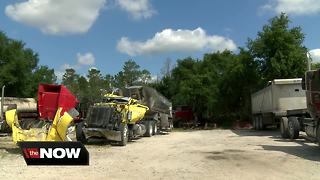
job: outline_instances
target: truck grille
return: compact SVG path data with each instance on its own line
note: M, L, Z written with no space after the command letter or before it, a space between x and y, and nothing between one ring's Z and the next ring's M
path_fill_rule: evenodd
M115 110L113 107L107 106L101 106L99 107L95 106L97 107L92 107L89 109L89 113L86 119L86 120L88 127L95 128L107 128L111 118L112 118Z

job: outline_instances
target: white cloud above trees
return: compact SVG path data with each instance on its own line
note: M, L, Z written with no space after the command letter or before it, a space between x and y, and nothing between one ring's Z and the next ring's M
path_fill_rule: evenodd
M270 11L273 11L279 14L280 13L282 12L293 15L309 15L316 14L320 13L320 1L318 0L270 0L268 3L263 6L262 5L262 9Z
M165 29L161 32L157 32L152 38L144 41L132 41L127 37L122 37L119 41L117 47L118 51L127 54L131 56L140 55L153 54L173 52L184 52L207 51L211 51L236 50L237 47L233 40L222 36L214 35L208 35L205 30L199 27L199 28L193 30L183 29L174 30L172 29Z
M6 6L5 10L5 14L9 17L15 21L28 25L32 27L39 28L43 33L48 34L77 34L86 33L91 27L99 16L101 9L105 6L106 0L28 0L26 1L20 2Z

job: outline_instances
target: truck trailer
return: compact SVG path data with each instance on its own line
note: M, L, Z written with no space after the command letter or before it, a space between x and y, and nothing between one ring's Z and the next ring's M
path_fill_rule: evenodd
M171 131L173 127L172 104L169 100L153 88L146 86L131 86L121 90L122 95L126 97L130 97L138 100L138 102L148 107L149 109L146 113L143 120L145 121L149 121L149 124L153 125L152 126L151 132L147 132L147 136L151 136L157 134L159 130L160 131Z
M259 130L263 129L271 125L280 127L280 121L283 117L287 117L290 110L306 109L306 95L304 91L301 86L302 78L296 78L294 79L276 79L268 83L268 86L251 95L252 109L252 116L253 122L252 122L254 129Z

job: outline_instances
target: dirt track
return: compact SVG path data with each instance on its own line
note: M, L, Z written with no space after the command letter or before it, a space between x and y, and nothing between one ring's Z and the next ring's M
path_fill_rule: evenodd
M26 166L22 157L19 153L19 149L12 144L9 137L0 137L0 179L25 179L40 178L59 179L66 177L73 179L95 179L99 178L108 179L269 179L320 179L320 148L316 145L307 141L303 138L292 142L280 139L277 131L266 131L258 132L247 130L240 130L236 131L226 130L208 130L209 131L174 132L169 135L161 135L148 138L143 138L130 143L125 147L116 147L101 143L86 146L90 153L90 166L84 167L36 167Z

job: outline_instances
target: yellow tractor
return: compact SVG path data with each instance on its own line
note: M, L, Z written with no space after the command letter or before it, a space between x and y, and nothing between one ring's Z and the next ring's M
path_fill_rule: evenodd
M77 124L76 129L76 136L79 141L86 143L89 137L101 137L105 138L122 146L125 146L130 138L144 135L146 132L146 126L140 121L144 118L145 114L149 109L148 107L141 104L139 104L137 100L129 97L118 96L113 94L106 94L102 101L102 102L95 104L89 108L87 116L83 122Z

